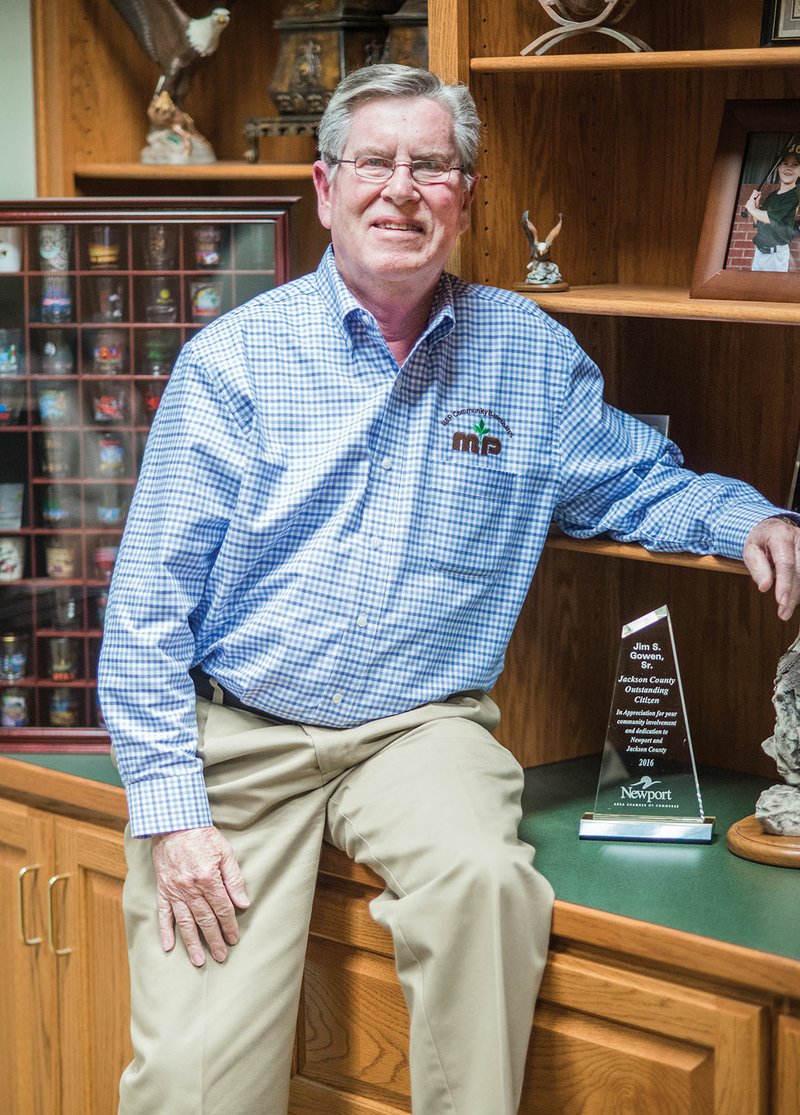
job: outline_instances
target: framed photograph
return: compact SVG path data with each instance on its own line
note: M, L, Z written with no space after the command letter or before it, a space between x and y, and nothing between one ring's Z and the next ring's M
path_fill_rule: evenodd
M789 302L800 300L800 101L729 101L725 105L691 285L690 297Z
M800 0L765 0L764 5L761 42L763 46L800 45Z

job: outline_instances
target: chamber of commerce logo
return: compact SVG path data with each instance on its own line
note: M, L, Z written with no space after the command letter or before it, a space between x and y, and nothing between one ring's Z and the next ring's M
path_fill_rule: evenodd
M671 801L672 793L670 789L658 790L652 788L661 784L660 780L655 780L646 775L628 786L620 786L621 795L623 799L648 803L657 801L662 802Z

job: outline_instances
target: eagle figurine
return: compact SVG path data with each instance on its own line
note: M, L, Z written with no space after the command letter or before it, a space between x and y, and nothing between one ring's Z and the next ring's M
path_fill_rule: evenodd
M126 21L143 50L158 66L160 74L147 114L151 125L141 156L141 162L165 164L210 163L216 159L211 145L197 129L192 118L183 110L183 102L198 64L216 51L223 31L230 21L229 7L216 7L204 18L192 18L173 0L111 0L113 5Z
M189 17L174 0L111 0L113 5L127 22L143 50L159 66L160 76L156 89L156 95L166 91L176 107L180 108L200 59L210 56L216 51L223 31L230 21L229 7L215 7L208 16L196 19Z

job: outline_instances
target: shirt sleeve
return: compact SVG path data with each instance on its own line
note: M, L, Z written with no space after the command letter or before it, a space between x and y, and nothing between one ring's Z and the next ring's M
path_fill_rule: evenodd
M247 433L243 419L190 343L178 359L152 425L110 588L98 674L99 697L120 774L127 791L131 831L136 837L212 824L197 743L194 689L188 671L194 660L193 615L199 607L236 500Z
M741 558L747 535L756 524L780 511L745 482L713 474L698 474L684 467L679 447L651 427L604 403L602 375L588 356L575 346L560 428L560 447L563 481L554 519L561 529L577 538L606 534L619 541L637 542L653 551L686 552Z

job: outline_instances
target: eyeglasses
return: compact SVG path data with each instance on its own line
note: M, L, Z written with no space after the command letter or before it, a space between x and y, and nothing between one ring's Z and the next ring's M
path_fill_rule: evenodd
M453 170L463 170L462 166L452 166L445 162L434 159L425 159L415 160L409 163L401 162L397 163L390 159L372 155L362 155L352 159L334 159L332 165L345 164L353 165L355 172L359 177L374 182L386 182L390 180L398 166L404 166L409 168L412 179L418 184L426 185L447 182Z

